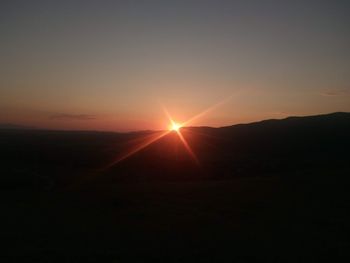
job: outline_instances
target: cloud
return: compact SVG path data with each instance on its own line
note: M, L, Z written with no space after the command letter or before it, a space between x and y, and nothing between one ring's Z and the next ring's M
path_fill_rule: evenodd
M52 120L78 120L85 121L92 120L96 119L96 116L87 114L65 114L62 113L58 114L54 114L48 117Z
M331 97L338 96L343 96L349 94L349 89L331 89L333 90L328 90L320 93L320 95L325 96Z

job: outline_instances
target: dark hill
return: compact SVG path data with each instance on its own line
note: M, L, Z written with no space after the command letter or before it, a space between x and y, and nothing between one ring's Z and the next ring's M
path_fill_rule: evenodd
M108 178L108 180L180 180L225 179L240 176L257 176L276 174L283 172L284 176L296 176L306 170L318 171L331 170L343 170L349 168L350 124L350 113L334 113L325 115L302 117L291 117L281 120L268 120L247 124L242 124L219 128L201 127L182 127L181 132L197 157L199 163L195 162L183 145L177 134L172 132L122 161L108 167L115 160L161 133L149 131L132 133L86 132L23 130L0 130L0 155L5 173L10 175L2 178L4 187L26 185L45 185L49 181L49 185L66 185L87 174L104 174L98 178Z
M348 150L350 145L350 113L334 113L333 114L303 117L291 117L281 120L268 120L247 124L242 124L219 128L201 127L194 127L182 128L181 132L198 158L200 165L196 164L183 146L176 133L171 133L134 155L110 168L108 172L115 178L120 177L132 180L160 179L165 180L195 180L203 178L220 179L238 176L251 176L281 173L296 176L301 172L307 170L319 171L326 170L336 170L348 168L350 157Z
M350 113L336 113L327 115L304 117L293 117L282 120L270 120L221 128L195 127L184 128L180 131L198 158L198 162L189 155L176 133L172 132L128 158L109 166L114 161L158 136L163 132L114 133L24 130L1 130L0 135L1 184L1 231L4 242L0 262L224 262L349 262L350 209L349 179Z

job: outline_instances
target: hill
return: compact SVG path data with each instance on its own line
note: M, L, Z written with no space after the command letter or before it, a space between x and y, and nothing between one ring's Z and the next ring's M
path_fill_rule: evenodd
M3 161L3 170L10 175L3 178L3 187L19 187L33 184L40 188L44 184L59 186L66 185L88 174L100 174L99 179L122 181L157 180L180 180L227 179L239 176L259 176L283 173L283 176L297 176L307 170L313 171L311 174L327 170L331 171L349 169L350 123L350 113L334 113L325 115L302 117L291 117L280 120L268 120L247 124L242 124L219 128L201 127L184 127L180 131L196 157L197 161L191 156L175 131L168 134L120 162L116 162L120 157L126 155L156 137L162 132L150 131L131 133L50 131L30 130L0 130L0 156Z
M110 174L124 174L123 178L132 180L134 178L142 179L173 180L179 179L184 180L195 180L203 178L209 179L226 179L239 176L252 176L268 174L268 175L282 173L289 176L296 176L305 170L318 171L343 169L348 168L349 156L348 150L350 145L350 113L334 113L325 115L302 117L291 117L281 120L269 120L247 124L242 124L219 128L201 127L194 127L182 128L181 132L198 159L198 163L194 162L175 132L169 134L153 144L120 163L110 168Z
M5 243L0 258L1 262L224 262L348 262L350 257L349 251L349 170L349 137L350 113L336 113L322 116L298 117L218 128L198 127L183 128L181 132L195 154L197 160L187 151L177 133L171 132L146 147L141 148L163 132L115 133L24 130L4 130L0 131L1 185L1 232Z

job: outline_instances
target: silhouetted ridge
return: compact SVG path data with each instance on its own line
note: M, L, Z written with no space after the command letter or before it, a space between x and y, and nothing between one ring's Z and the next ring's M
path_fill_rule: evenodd
M134 167L129 169L126 177L131 178L173 179L180 178L190 179L207 178L228 178L238 176L253 176L286 172L294 174L301 170L314 169L343 169L349 159L348 149L350 145L350 113L333 113L332 114L301 117L291 117L279 120L268 120L247 124L241 124L219 128L203 127L185 127L180 130L200 161L200 167L196 167L191 161L189 156L183 148L181 144L176 146L182 148L180 153L170 152L172 147L169 143L169 136L155 143L126 160L121 166ZM114 172L118 171L117 165Z
M348 174L350 159L349 153L350 143L350 113L334 113L325 115L301 117L291 117L280 120L268 120L247 124L241 124L219 128L203 127L185 127L180 130L195 155L198 163L185 147L176 133L172 132L119 162L118 159L161 132L149 131L126 133L80 131L0 130L0 157L3 162L3 173L9 175L2 178L4 187L30 186L39 184L60 186L85 178L87 174L103 174L109 176L98 176L110 180L142 181L147 180L182 180L227 179L240 176L268 176L272 175L295 176L301 172L305 175L305 171L312 171L312 174L321 174L325 171L343 171L336 174Z

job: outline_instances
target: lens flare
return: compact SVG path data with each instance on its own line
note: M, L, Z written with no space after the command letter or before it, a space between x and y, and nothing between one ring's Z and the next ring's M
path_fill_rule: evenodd
M181 128L191 123L204 115L205 115L212 111L223 104L230 100L232 96L229 97L222 101L210 107L182 123L178 123L174 121L164 106L163 109L170 122L168 130L156 133L147 138L142 142L136 146L130 149L126 152L114 160L104 168L107 169L126 159L147 147L162 138L168 134L172 132L176 132L180 140L189 154L193 159L198 166L200 164L198 159L196 155L184 137L181 132Z
M181 124L174 122L172 122L170 128L171 131L174 131L179 132L179 131L182 126Z

